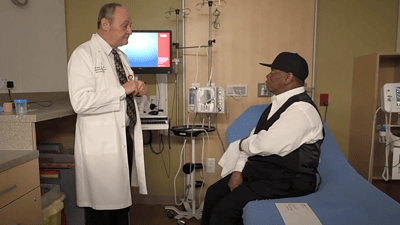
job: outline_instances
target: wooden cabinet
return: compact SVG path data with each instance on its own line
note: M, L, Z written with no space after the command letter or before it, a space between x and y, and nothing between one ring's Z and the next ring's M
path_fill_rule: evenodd
M375 128L385 124L385 115L381 110L377 110L381 103L381 88L386 83L400 83L400 54L395 53L391 54L376 54L369 55L355 58L353 62L352 99L351 105L350 128L349 155L348 159L351 165L366 179L375 185L376 182L382 182L382 175L385 163L385 144L378 141L379 133L379 129L373 129L374 125L375 115L376 114ZM392 114L392 124L397 121L397 114ZM374 145L372 149L371 147L373 140L374 135ZM387 184L399 183L397 181L391 182Z
M6 170L0 173L0 218L1 224L42 224L41 201L39 170L38 160L37 158L30 161Z
M0 218L0 224L42 224L41 197L38 157L37 143L61 143L70 147L74 145L74 136L76 116L69 101L54 101L52 105L47 107L43 107L38 105L32 105L31 110L26 115L20 116L14 113L4 114L0 116ZM24 154L36 154L35 158L26 158Z

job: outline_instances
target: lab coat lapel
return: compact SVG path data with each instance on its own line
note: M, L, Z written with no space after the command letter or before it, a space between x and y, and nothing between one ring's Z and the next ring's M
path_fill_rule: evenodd
M111 52L111 47L106 49L99 43L101 41L98 39L102 37L98 36L97 37L93 35L92 39L93 43L94 49L98 50L97 51L94 58L95 62L95 69L97 68L98 69L100 65L104 71L105 79L107 80L108 84L112 84L116 86L120 85L118 75L116 74L115 65L111 63L114 61L109 59Z

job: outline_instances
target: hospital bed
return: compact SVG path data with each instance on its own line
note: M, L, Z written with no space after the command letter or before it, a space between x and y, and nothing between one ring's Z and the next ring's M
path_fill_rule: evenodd
M322 183L318 192L306 196L271 200L261 200L249 202L244 208L243 217L245 225L263 225L267 224L280 225L285 224L275 204L276 203L307 203L323 225L353 224L400 224L400 204L391 198L371 184L360 175L352 168L343 155L340 150L332 135L324 123L326 136L322 146L321 161L318 169L322 178ZM268 105L257 105L249 108L234 121L228 128L226 132L226 139L228 144L240 139L245 138L256 125L260 116Z

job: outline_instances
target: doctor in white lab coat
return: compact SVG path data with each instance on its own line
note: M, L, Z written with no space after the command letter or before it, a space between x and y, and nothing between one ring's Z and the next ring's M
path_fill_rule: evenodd
M70 100L74 110L77 114L75 145L76 186L77 194L77 203L79 207L86 207L97 214L89 216L89 220L100 219L103 224L129 224L129 219L123 223L118 223L121 219L116 220L112 213L125 209L128 213L131 205L131 186L138 186L140 194L147 194L143 148L143 141L139 113L136 114L137 120L135 127L126 125L128 121L126 95L133 93L137 97L143 96L146 92L146 85L141 81L130 80L122 86L119 81L114 62L114 56L110 50L116 49L121 59L126 75L133 74L126 55L116 47L127 44L127 40L131 32L131 18L126 9L121 5L113 3L103 6L99 13L98 26L98 32L92 36L91 40L84 43L77 48L71 56L68 65L68 79ZM132 174L129 178L128 151L133 151ZM129 135L133 140L134 149L127 149ZM89 221L89 224L99 224L99 221ZM135 99L135 108L138 113L137 107Z

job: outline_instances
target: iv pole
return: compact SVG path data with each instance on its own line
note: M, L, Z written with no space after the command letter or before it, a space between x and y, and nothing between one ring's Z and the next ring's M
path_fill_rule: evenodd
M204 200L196 210L196 203L195 190L196 186L195 175L195 169L189 169L190 176L189 187L189 192L188 196L184 198L183 204L186 211L181 211L172 206L166 206L167 213L168 217L172 218L172 210L179 214L175 218L179 220L184 217L188 219L194 217L197 219L201 219L204 204ZM201 7L207 3L209 7L209 38L207 46L200 46L203 47L208 47L208 68L209 84L211 87L212 69L212 44L215 43L215 39L211 41L212 35L212 23L213 25L212 16L212 8L214 4L212 0L207 2L203 0L203 2L197 5L201 4ZM186 130L176 130L177 132L175 134L179 136L191 136L191 161L190 168L192 165L196 165L195 155L195 140L198 134L205 132L206 131L196 131L192 128L186 128ZM174 61L177 69L179 61L178 56L178 51L180 48L178 43L179 39L177 34L177 43L173 43L177 51L177 57ZM179 29L178 20L179 10L174 10L177 15L177 30ZM181 49L190 48L192 47L186 47L186 46ZM177 107L177 111L179 111L179 107ZM178 81L178 74L177 76L177 83ZM186 186L186 179L184 182ZM211 127L209 123L209 129ZM178 118L177 123L178 125Z
M183 14L185 11L185 9L177 9L169 8L171 9L164 14L170 14L173 12L175 12L176 16L176 42L172 43L173 46L175 46L176 52L176 56L172 61L175 65L175 73L176 77L175 82L175 87L176 97L175 95L176 101L176 124L178 127L179 123L179 62L180 64L179 55L179 15L182 10Z
M179 65L180 61L179 56L179 50L182 49L183 51L183 55L185 54L185 35L184 31L185 27L185 16L190 14L191 10L187 8L179 9L170 8L165 14L169 14L169 15L174 12L176 15L176 42L172 43L176 50L176 56L172 61L175 65L175 73L176 77L175 81L176 101L176 126L179 126L180 113L179 110ZM179 40L179 15L181 11L182 13L183 27L183 47L180 47ZM185 94L185 85L184 85L186 81L185 78L185 58L183 57L183 94ZM183 113L183 121L185 121L185 116ZM183 108L185 108L185 104L184 103ZM183 2L182 4L185 5Z
M176 82L176 123L177 127L179 124L179 72L178 74L179 65L178 65L180 61L179 60L179 14L180 10L178 9L175 10L176 16L176 43L173 43L173 44L176 48L176 55L175 64Z
M208 69L209 81L209 85L211 85L212 67L212 43L215 43L215 39L213 40L211 40L212 36L212 9L213 3L212 1L208 1L209 9L209 30L208 49L208 56L209 54L208 61Z
M175 70L176 78L175 82L176 98L176 125L179 126L179 62L180 64L179 55L179 48L180 50L179 41L179 15L181 10L182 12L183 21L186 15L189 15L191 10L184 7L185 6L184 1L186 0L183 0L183 8L181 9L176 9L170 8L170 10L165 13L170 15L174 11L176 15L176 42L172 44L174 45L176 49L176 58L172 60L175 64ZM186 188L187 180L185 175L184 177L184 181L183 190L187 189ZM185 72L184 70L183 79L183 92L185 89ZM168 206L164 208L168 210L171 209L175 211L176 211L175 207L168 207ZM185 149L183 158L186 158L186 146L184 146ZM183 114L183 121L185 121L185 114ZM183 59L183 63L185 63L184 57ZM185 64L182 66L185 67ZM183 33L183 37L184 39L184 35ZM185 47L185 42L184 45ZM184 67L183 70L185 69ZM185 108L185 103L184 106Z
M185 56L186 52L184 47L186 47L186 15L188 15L191 13L187 14L186 11L183 11L182 16L182 40L183 44L182 55L182 85L183 107L183 113L182 117L183 125L187 124L186 123L186 103L185 99L186 93L186 58ZM182 0L182 8L185 9L186 7L186 0Z

